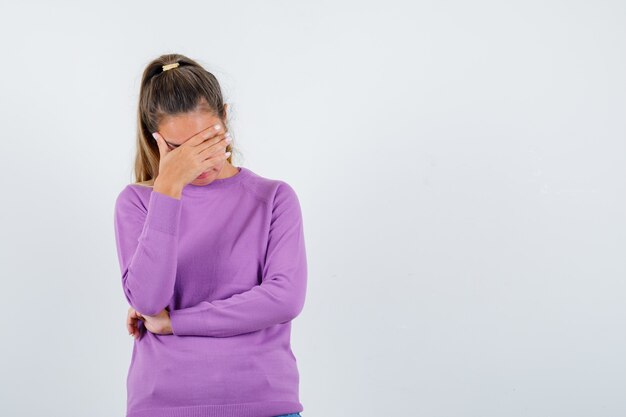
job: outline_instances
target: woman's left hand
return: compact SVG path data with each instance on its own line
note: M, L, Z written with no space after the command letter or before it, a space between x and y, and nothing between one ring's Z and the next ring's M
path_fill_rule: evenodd
M168 334L173 334L171 326L171 322L168 309L162 310L159 314L152 316L145 315L130 307L128 311L127 326L130 334L134 335L135 339L140 337L137 320L142 320L146 329L152 333L165 335Z

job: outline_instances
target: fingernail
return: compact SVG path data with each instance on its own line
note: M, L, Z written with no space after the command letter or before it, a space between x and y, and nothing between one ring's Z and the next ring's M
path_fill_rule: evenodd
M222 127L218 124L217 124L214 126L216 130L218 130Z
M227 152L226 151L225 156L230 156L231 154L231 152Z
M157 136L156 133L152 133L152 135L155 141L157 140Z
M228 144L229 143L232 141L232 138L230 137L226 137L225 140Z

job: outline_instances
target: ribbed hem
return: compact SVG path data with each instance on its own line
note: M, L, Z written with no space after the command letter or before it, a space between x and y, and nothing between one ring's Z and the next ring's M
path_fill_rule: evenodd
M182 407L174 407L146 409L131 411L126 414L126 417L271 417L293 413L298 413L303 411L303 406L298 402L274 401L232 404L209 405Z

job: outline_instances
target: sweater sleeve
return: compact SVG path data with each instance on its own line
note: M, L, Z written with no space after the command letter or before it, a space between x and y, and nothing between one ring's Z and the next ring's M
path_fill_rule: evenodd
M305 301L307 278L307 264L301 210L296 193L287 183L282 182L275 194L269 230L268 243L262 275L261 283L246 291L234 295L226 299L203 301L194 306L170 311L171 326L174 335L183 336L195 336L228 337L260 330L278 324L289 322L301 312Z
M131 306L142 314L155 315L162 311L169 303L173 294L176 277L178 248L178 234L182 200L152 190L146 208L133 188L128 185L118 196L115 205L114 226L118 257L120 265L122 286L126 298Z

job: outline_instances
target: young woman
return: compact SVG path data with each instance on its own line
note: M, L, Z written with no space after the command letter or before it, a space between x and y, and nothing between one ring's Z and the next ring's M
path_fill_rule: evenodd
M226 106L217 79L195 61L182 55L168 53L149 63L143 74L139 100L135 181L122 189L115 202L114 227L124 295L130 304L126 328L135 339L127 380L127 417L299 417L303 407L299 400L299 371L290 343L291 322L303 309L306 291L307 266L301 209L295 190L284 181L265 178L244 167L232 166L232 137L228 132Z

